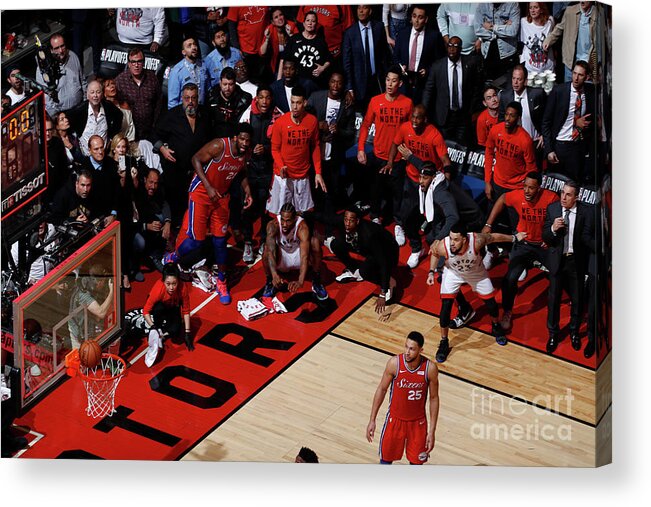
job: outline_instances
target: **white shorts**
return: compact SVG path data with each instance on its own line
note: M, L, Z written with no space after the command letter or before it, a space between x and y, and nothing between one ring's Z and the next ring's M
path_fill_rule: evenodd
M278 175L274 175L269 197L266 206L266 210L275 215L279 214L282 207L286 202L291 202L298 212L310 210L314 207L314 202L311 195L310 182L308 177L300 179L286 178L282 178Z
M279 257L277 260L277 270L283 272L287 272L292 270L296 270L300 269L301 258L300 252L300 248L297 248L293 253L289 253L282 249L278 248L278 253Z
M454 297L458 292L460 288L464 283L468 283L472 288L474 292L478 294L483 299L488 299L493 297L495 290L489 277L487 271L468 274L463 278L455 271L444 265L441 284L441 298Z

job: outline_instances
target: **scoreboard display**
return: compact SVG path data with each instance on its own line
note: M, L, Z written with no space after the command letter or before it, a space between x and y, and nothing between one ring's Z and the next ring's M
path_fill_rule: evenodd
M47 188L47 168L46 151L44 95L40 90L36 95L22 102L8 114L2 118L1 179L2 203L2 220L8 217L41 193Z

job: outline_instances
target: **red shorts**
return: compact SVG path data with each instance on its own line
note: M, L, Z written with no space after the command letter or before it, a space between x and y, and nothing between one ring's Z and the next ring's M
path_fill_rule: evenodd
M229 194L212 202L190 193L188 210L184 216L179 237L186 238L186 237L200 241L205 241L209 225L211 234L215 237L221 237L225 236L228 228L229 216L229 206L230 196Z
M412 464L422 464L427 461L426 446L427 432L428 430L426 418L408 421L399 419L388 415L383 428L380 443L380 456L381 460L389 462L401 460L406 446L406 454L408 461Z

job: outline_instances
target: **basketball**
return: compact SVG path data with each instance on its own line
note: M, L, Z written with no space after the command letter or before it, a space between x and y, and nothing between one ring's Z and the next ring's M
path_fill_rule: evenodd
M98 342L93 340L85 340L81 345L79 349L80 364L85 367L90 368L94 368L100 363L102 354L102 349Z

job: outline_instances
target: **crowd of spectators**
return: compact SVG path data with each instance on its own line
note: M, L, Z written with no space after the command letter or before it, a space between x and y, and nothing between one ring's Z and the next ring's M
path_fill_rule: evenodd
M48 48L62 71L55 86L38 70L30 77L25 69L10 65L4 69L8 88L2 102L15 105L26 97L21 73L46 89L47 137L51 178L48 193L52 223L120 220L122 239L122 288L128 289L133 280L142 280L141 266L148 263L159 270L164 254L173 250L188 206L188 190L195 171L191 160L211 139L237 137L241 121L252 125L251 150L246 172L253 205L245 207L240 185L231 186L229 230L243 250L245 263L253 261L255 248L264 249L269 195L273 179L286 177L276 155L288 141L278 129L303 106L319 132L304 163L314 199L315 212L331 217L352 204L382 227L395 221L394 238L400 248L410 240L409 268L415 268L427 251L420 234L424 221L429 229L427 243L447 237L454 222L465 221L470 230L480 230L500 196L521 188L528 173L559 173L581 185L599 185L609 163L609 80L604 72L610 64L608 8L595 3L449 3L425 5L314 5L287 7L130 8L73 11L67 32L51 36ZM446 141L485 150L484 192L489 206L475 209L446 153ZM115 75L103 71L98 40L84 41L80 33L88 28L80 19L106 30L128 53L125 68ZM171 67L166 77L144 66L149 55L161 56ZM432 164L444 179L434 178L432 193L422 187L423 164ZM531 75L558 70L554 89L542 90ZM92 71L84 72L82 62L86 43L92 55ZM331 244L336 228L325 219L326 244ZM253 231L261 220L258 245ZM422 200L435 199L431 209Z

